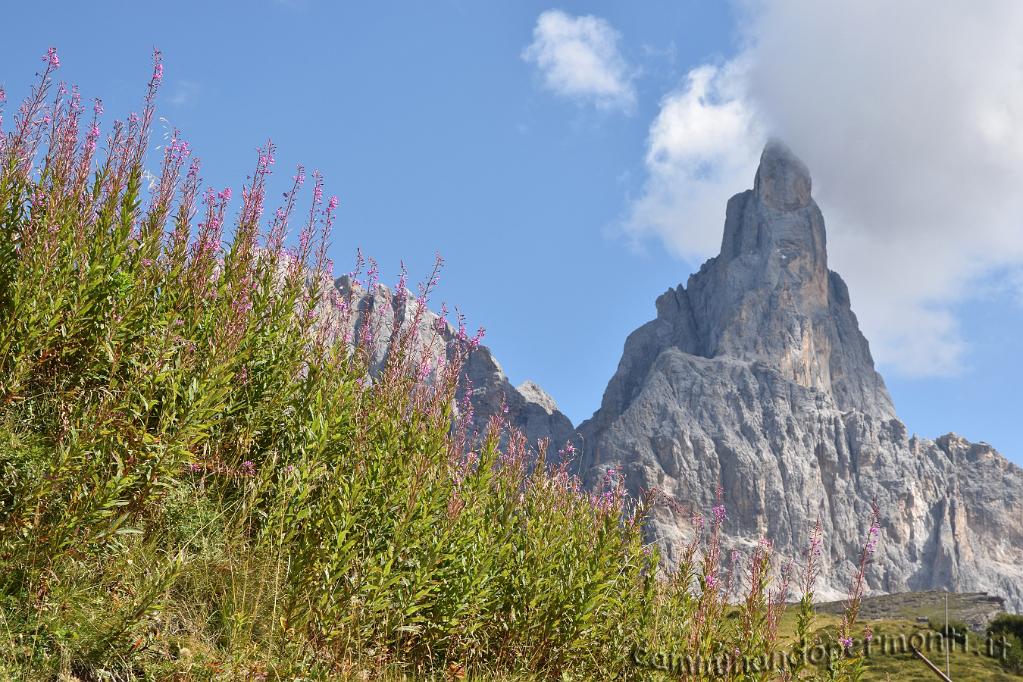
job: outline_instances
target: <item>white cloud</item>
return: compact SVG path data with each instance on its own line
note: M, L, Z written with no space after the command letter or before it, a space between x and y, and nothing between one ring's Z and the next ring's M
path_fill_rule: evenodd
M655 233L664 238L674 252L688 259L701 259L716 252L720 245L725 203L730 196L747 185L752 177L749 169L759 153L764 138L750 109L741 98L742 66L738 61L720 67L702 66L689 72L684 87L662 99L660 113L651 125L645 160L648 177L642 196L633 203L625 228L633 238Z
M741 12L746 48L727 65L695 68L678 91L666 97L650 131L646 161L648 177L643 194L632 205L624 226L631 235L657 234L683 258L707 257L718 250L726 197L751 185L760 145L769 133L787 142L808 164L829 231L831 265L848 280L855 309L879 361L912 376L957 372L966 347L954 310L989 278L1003 276L1023 263L1023 106L1023 4L1010 0L987 3L934 3L926 1L841 3L816 0L783 0L779 2L745 2Z
M575 17L558 10L547 10L540 15L534 28L532 43L524 49L521 56L526 61L534 64L540 72L545 87L555 93L580 103L591 104L602 109L618 109L630 112L635 105L636 95L632 81L634 75L619 51L618 46L620 35L606 20L589 15Z

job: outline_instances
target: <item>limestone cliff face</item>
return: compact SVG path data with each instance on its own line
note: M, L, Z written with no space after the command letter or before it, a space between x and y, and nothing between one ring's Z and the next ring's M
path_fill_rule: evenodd
M820 598L842 597L854 574L871 498L876 498L883 513L883 539L868 578L870 589L888 592L937 588L991 592L1005 597L1010 608L1023 610L1023 472L985 444L971 444L951 434L933 441L907 436L850 307L849 292L838 274L828 271L824 220L812 196L808 169L782 145L771 142L764 150L752 190L739 193L728 202L721 253L704 264L685 284L658 297L656 318L632 333L626 342L623 357L594 417L578 428L584 447L581 465L592 482L609 466L621 466L632 492L657 486L684 503L708 508L720 482L730 514L725 526L729 545L741 546L769 536L783 556L797 558L807 545L810 528L819 515L824 522L827 549ZM671 560L692 529L666 508L657 510L649 529Z

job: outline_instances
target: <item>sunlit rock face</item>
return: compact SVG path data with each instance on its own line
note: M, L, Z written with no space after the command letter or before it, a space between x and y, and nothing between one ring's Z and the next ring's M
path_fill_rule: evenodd
M684 285L667 291L656 301L656 318L631 334L598 411L578 429L584 447L581 469L589 482L597 482L609 466L621 467L632 493L656 486L690 507L709 509L720 484L729 515L725 525L729 547L750 546L766 535L784 558L799 559L818 516L823 522L826 546L819 598L843 597L852 580L866 535L870 501L876 498L882 513L882 540L867 579L871 590L889 592L937 588L989 592L1005 597L1010 608L1023 611L1023 472L985 444L972 444L952 434L933 441L910 436L900 421L851 308L849 291L839 275L828 270L824 219L811 194L811 177L806 167L784 146L773 141L765 147L752 189L735 195L727 204L721 253L708 261ZM664 507L657 509L648 529L671 561L692 532L688 517Z

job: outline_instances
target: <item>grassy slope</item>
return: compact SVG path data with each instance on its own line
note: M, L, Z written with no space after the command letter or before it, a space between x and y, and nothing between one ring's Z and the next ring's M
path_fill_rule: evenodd
M914 633L925 635L931 631L926 623L917 622L918 617L934 619L940 622L944 617L944 592L915 592L867 598L863 599L863 621L870 624L877 638L905 635L907 639ZM984 655L984 635L973 631L969 637L969 651L963 652L960 647L950 653L950 671L953 680L1015 681L1023 680L1023 676L1008 672L996 660ZM865 680L930 681L940 679L910 652L882 654L875 652L867 664ZM994 612L990 598L974 594L951 594L949 601L949 619L972 623L987 620ZM842 601L817 605L818 626L822 628L837 628L841 619ZM795 611L790 607L781 624L783 636L794 629ZM940 669L945 667L944 654L940 651L924 652Z

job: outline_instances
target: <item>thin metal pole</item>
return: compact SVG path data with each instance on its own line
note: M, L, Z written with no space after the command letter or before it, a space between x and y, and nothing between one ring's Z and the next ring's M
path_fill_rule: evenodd
M948 593L946 590L945 599L945 645L946 671L946 677L950 677L950 650L952 642L949 641L950 633L949 629L948 606Z
M920 652L915 646L911 646L913 653L919 658L939 677L946 682L952 682L951 678L944 673Z

